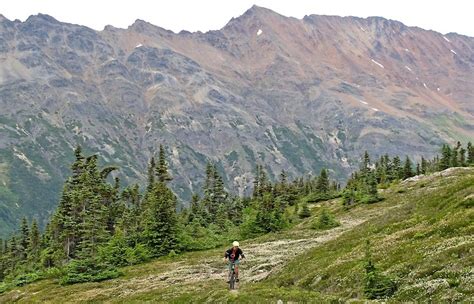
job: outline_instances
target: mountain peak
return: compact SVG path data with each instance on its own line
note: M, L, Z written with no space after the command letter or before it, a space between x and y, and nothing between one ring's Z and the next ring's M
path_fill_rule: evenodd
M36 22L44 22L54 24L59 24L60 22L50 15L39 13L38 14L29 16L25 23Z
M171 31L155 25L151 23L141 19L136 19L134 23L128 27L128 29L133 30L140 33L149 32L153 32L157 31L162 32L169 34L170 34L174 33Z

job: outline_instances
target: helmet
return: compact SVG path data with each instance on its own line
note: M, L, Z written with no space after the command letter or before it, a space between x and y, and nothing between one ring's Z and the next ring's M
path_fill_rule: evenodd
M234 247L239 247L239 242L238 241L234 241L233 244Z

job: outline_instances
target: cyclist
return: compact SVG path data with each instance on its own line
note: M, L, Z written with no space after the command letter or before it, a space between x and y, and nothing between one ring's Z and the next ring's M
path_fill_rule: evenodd
M234 263L235 265L234 269L235 271L236 282L239 282L238 273L238 266L240 262L240 257L244 260L245 256L243 252L239 247L239 243L238 241L234 241L232 245L234 246L225 252L224 259L225 263L226 262L228 261L229 269L230 271L231 263Z

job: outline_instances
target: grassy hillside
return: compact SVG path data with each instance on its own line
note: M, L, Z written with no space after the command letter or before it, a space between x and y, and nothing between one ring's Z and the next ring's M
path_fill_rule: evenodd
M288 301L317 302L346 301L365 302L363 261L366 240L370 239L372 246L372 256L376 266L380 271L397 282L398 290L388 302L469 302L474 300L474 168L454 168L430 176L410 179L383 191L384 200L373 205L358 205L346 211L339 200L333 200L311 206L312 217L289 230L240 242L249 260L242 265L242 279L239 291L229 292L226 288L224 266L221 257L224 248L207 251L188 253L174 257L162 258L146 264L124 268L122 277L100 283L88 283L69 286L60 286L52 280L44 280L10 291L0 297L0 302L17 301L21 303L39 302L46 303L83 302L138 303L147 301L169 303L206 302L274 303L278 300ZM325 230L316 230L311 228L324 208L328 209L340 223L338 227Z

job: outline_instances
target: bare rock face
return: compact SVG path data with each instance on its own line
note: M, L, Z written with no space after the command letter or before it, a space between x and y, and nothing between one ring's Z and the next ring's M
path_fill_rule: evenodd
M11 21L0 15L0 232L7 233L22 215L46 219L54 208L76 144L82 144L90 153L98 151L104 162L121 166L120 176L126 183L144 179L147 161L161 143L168 147L169 162L174 176L173 188L183 202L200 189L205 163L210 159L225 173L227 187L239 193L248 192L255 163L263 163L272 177L284 169L294 175L318 173L322 167L329 167L333 177L343 179L357 163L359 156L366 148L374 157L385 152L402 155L432 155L443 142L474 140L474 38L451 33L445 36L435 32L406 26L399 22L376 17L364 19L360 18L310 15L300 19L285 17L267 9L254 6L220 30L203 33L174 33L139 20L125 30L109 26L99 32L77 25L62 23L47 15L30 16L25 22Z

